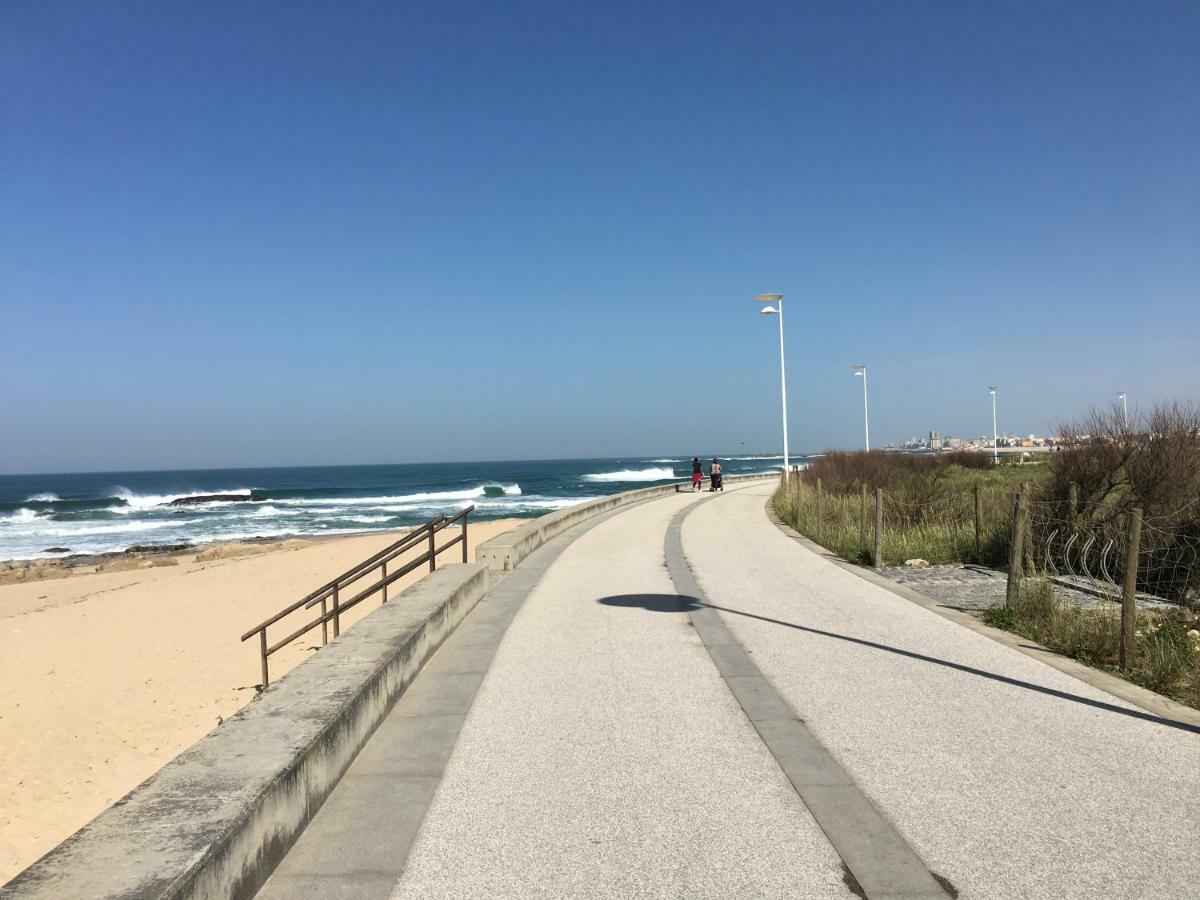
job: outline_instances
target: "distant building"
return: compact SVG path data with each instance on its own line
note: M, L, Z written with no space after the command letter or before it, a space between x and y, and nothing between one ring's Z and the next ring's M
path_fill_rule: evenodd
M940 433L937 431L931 430L929 433L929 448L933 450L940 450L942 447L942 439Z

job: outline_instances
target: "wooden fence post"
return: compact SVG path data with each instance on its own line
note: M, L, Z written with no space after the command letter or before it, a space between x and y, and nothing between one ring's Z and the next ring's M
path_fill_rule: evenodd
M864 555L868 551L867 534L868 527L867 522L867 500L868 490L865 482L861 485L860 500L860 550Z
M1010 607L1017 597L1022 579L1024 559L1023 546L1026 533L1025 521L1028 515L1029 491L1028 483L1023 483L1014 502L1014 507L1005 605Z
M1136 649L1135 643L1136 611L1136 586L1142 524L1142 509L1134 508L1130 515L1128 543L1126 550L1124 580L1122 596L1120 656L1120 668L1127 672L1132 668Z
M1023 561L1023 574L1027 576L1037 575L1034 557L1034 548L1032 518L1032 511L1028 496L1029 486L1027 482L1023 487L1026 492L1026 505L1024 522L1025 532L1022 543Z
M1071 482L1068 486L1068 519L1073 529L1076 526L1079 508L1079 487L1077 483Z
M981 542L982 516L982 503L979 483L973 484L974 518L975 554L975 563L982 563Z
M873 561L875 568L881 568L883 564L882 544L883 530L883 492L882 488L876 488L876 495L875 525L874 544L874 550Z
M823 539L823 492L822 479L818 477L816 480L816 541L820 544Z

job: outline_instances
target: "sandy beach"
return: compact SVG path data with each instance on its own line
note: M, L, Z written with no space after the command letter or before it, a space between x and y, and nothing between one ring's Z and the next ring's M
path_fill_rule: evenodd
M177 564L117 572L85 572L60 579L0 585L0 625L4 650L0 657L0 880L0 885L83 825L252 699L261 677L257 643L238 641L243 632L397 539L395 532L320 540L244 546L246 555L197 562L194 551L173 557ZM272 681L309 656L321 642L318 629L271 657ZM469 531L471 559L475 545L513 526L513 519L472 523ZM343 617L343 630L379 606L372 598ZM422 568L392 588L392 596L427 573ZM456 559L457 546L440 558L441 565Z

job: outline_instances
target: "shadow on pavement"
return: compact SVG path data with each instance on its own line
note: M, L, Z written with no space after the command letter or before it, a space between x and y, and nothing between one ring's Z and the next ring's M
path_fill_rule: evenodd
M678 613L705 608L740 616L874 649L947 668L1098 709L1188 732L1200 734L1200 727L1163 718L1148 712L1126 708L1034 684L962 664L867 640L711 604L690 596L666 594L630 594L600 598L598 602L607 606L644 609L656 612Z

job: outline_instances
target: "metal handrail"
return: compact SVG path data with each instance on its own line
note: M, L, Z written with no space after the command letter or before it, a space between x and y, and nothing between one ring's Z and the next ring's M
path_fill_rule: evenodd
M328 643L328 626L332 621L334 637L340 636L340 618L343 613L377 592L382 591L382 603L388 602L387 587L419 566L428 564L431 572L436 570L438 555L458 544L462 544L462 562L468 562L468 515L477 508L473 505L450 517L440 514L356 565L329 582L260 623L241 636L242 643L257 634L259 638L264 690L269 684L269 656L318 626L322 628L322 647ZM320 603L321 614L271 645L267 640L267 628L302 608L308 609ZM376 568L380 569L381 579L362 590L345 603L340 601L340 591L365 576L367 572ZM423 553L389 574L388 563L421 545L426 547ZM437 533L460 520L461 528L459 535L439 547L435 544Z

